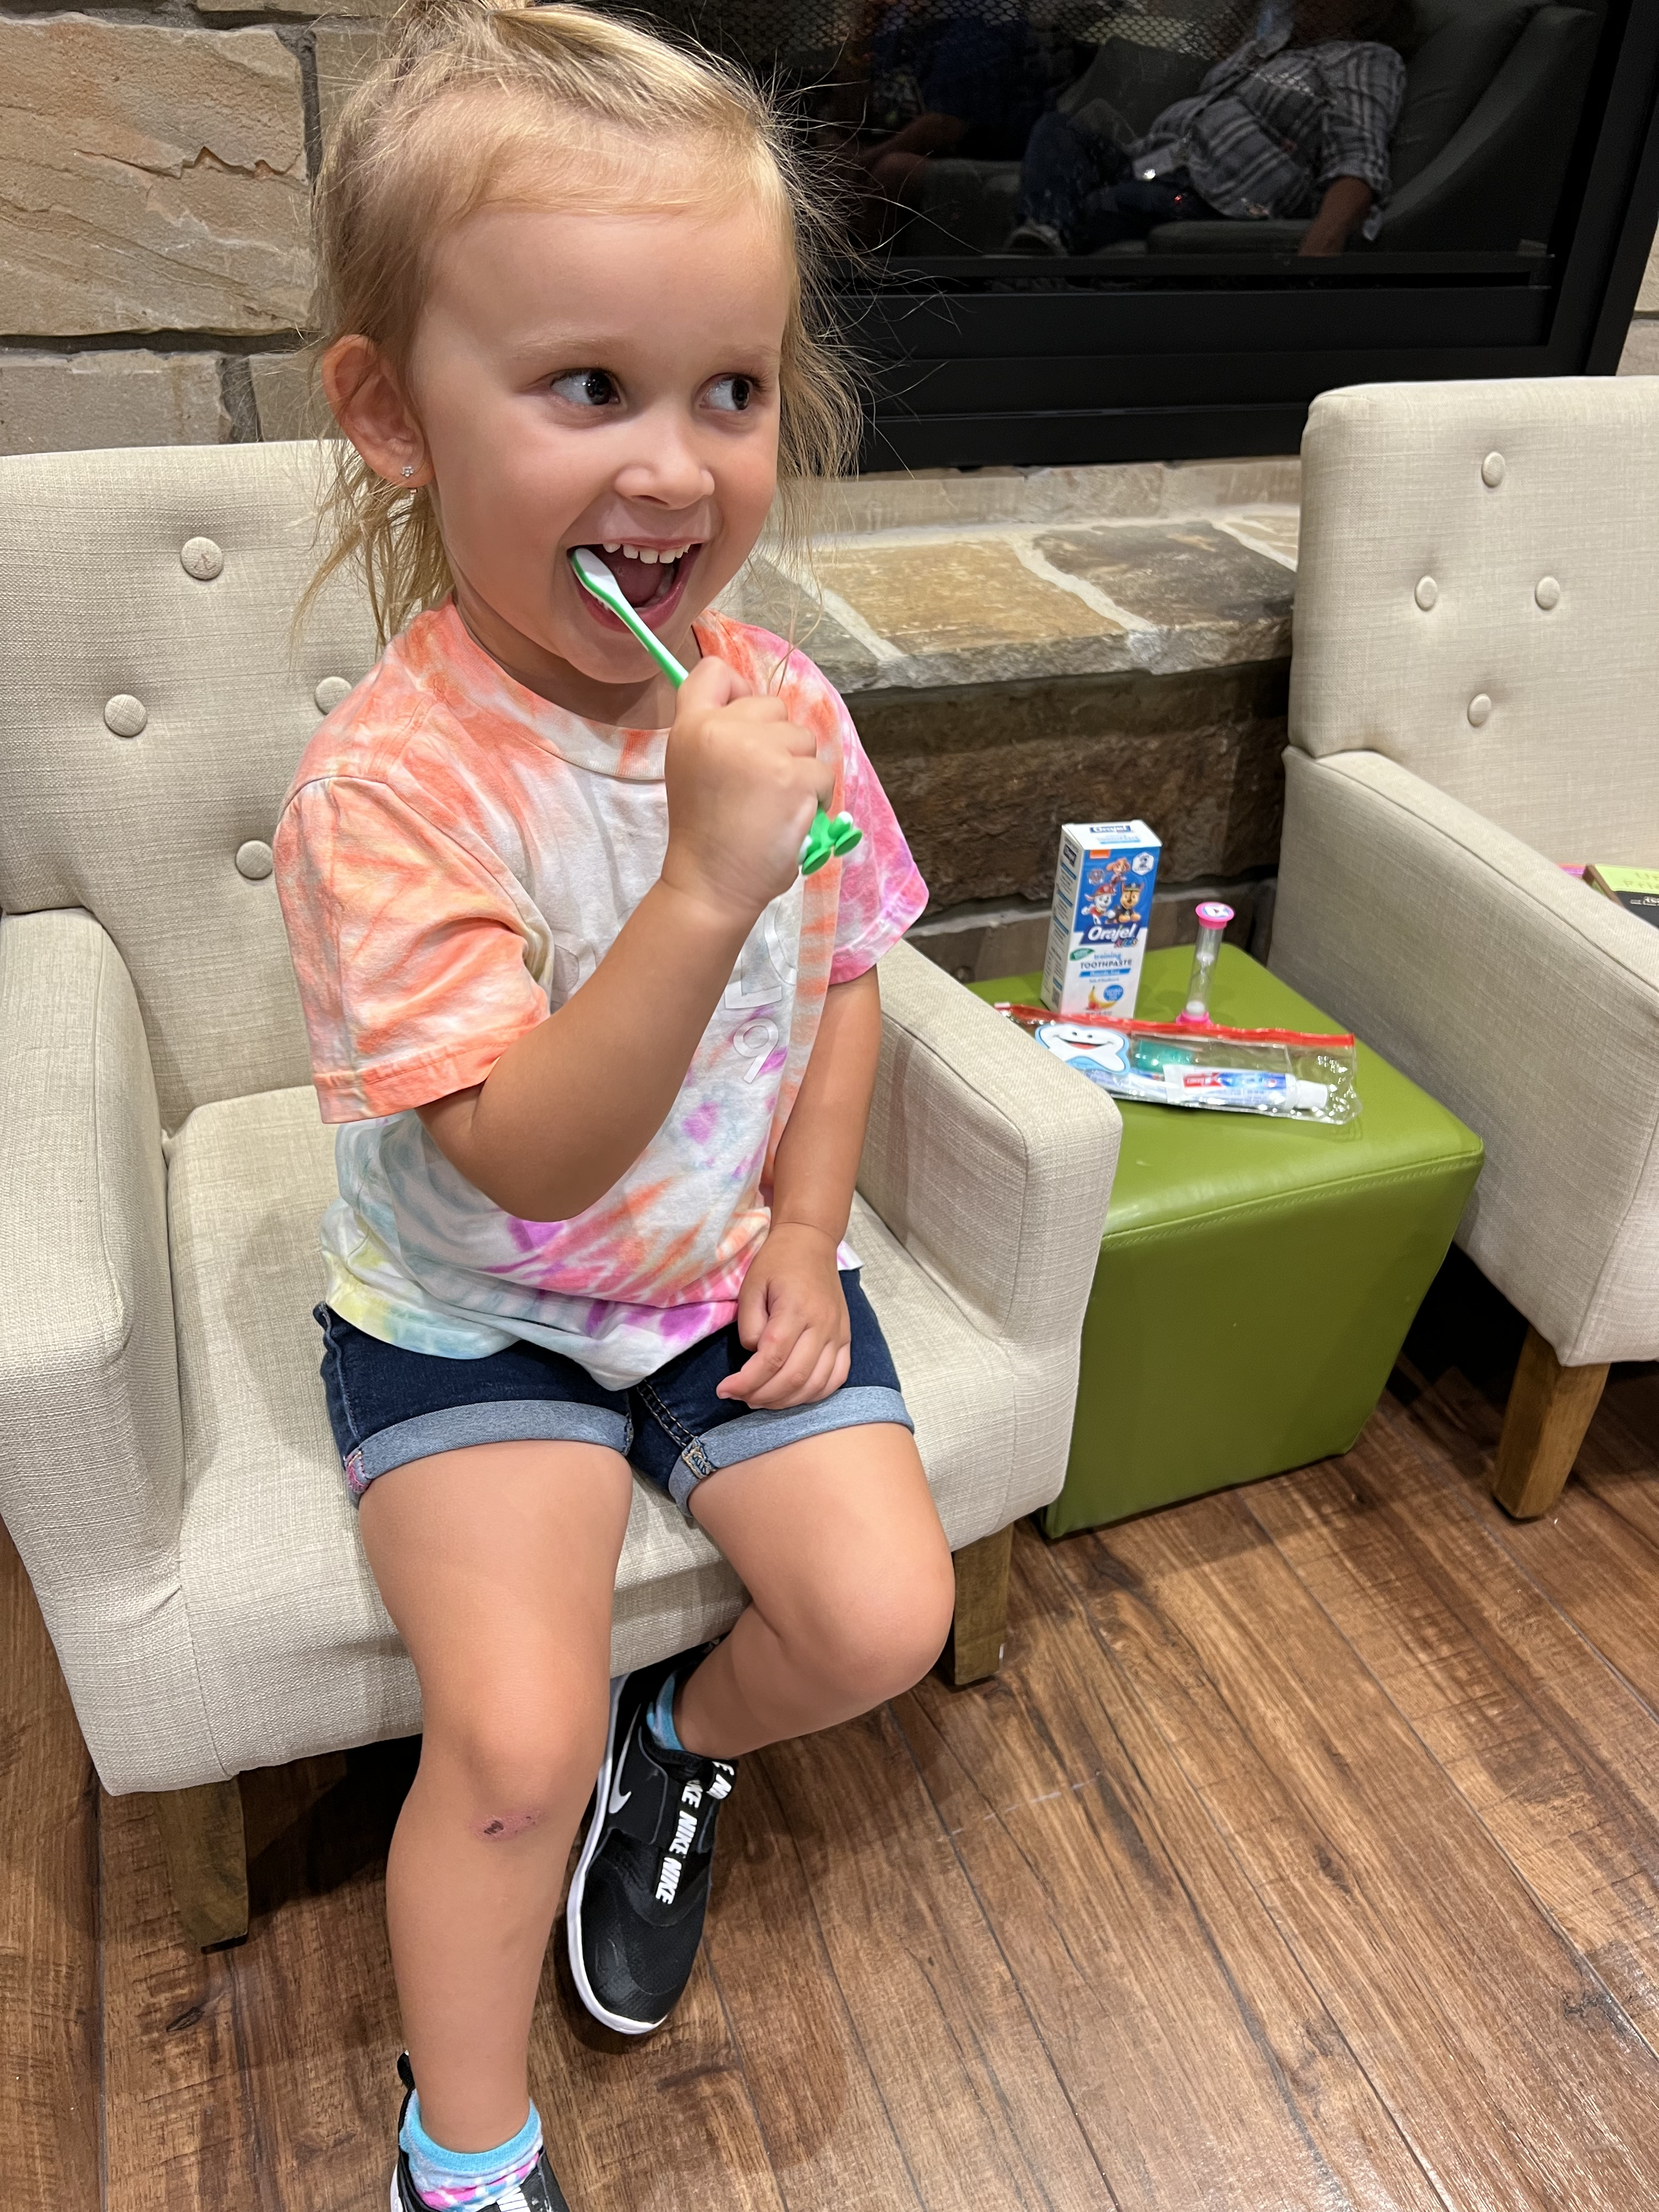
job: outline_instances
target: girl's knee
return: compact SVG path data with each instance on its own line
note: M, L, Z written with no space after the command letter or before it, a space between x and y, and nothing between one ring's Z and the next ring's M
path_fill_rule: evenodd
M429 1759L471 1832L487 1841L509 1841L541 1826L551 1816L569 1814L591 1789L603 1753L606 1714L604 1703L585 1700L579 1705L550 1689L544 1697L501 1696L481 1701L476 1710L428 1718L422 1754L423 1766Z
M866 1710L913 1686L937 1661L949 1635L954 1601L954 1576L942 1535L937 1544L871 1563L822 1594L800 1635L811 1648L799 1654L802 1664L857 1709Z

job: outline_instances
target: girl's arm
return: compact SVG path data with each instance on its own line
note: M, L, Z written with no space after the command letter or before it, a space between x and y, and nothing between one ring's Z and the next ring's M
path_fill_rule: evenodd
M796 877L800 840L813 813L833 793L833 766L818 761L811 733L791 723L781 700L750 696L728 666L705 659L681 687L665 764L670 837L661 873L586 982L556 1012L507 1047L483 1083L416 1109L439 1150L483 1194L520 1219L568 1220L602 1198L636 1160L665 1120L756 917Z
M584 1211L620 1180L662 1126L731 975L753 919L744 908L723 908L665 878L649 890L591 977L558 1010L507 1047L483 1083L416 1109L440 1151L485 1197L522 1220L564 1221Z
M881 1008L878 975L873 967L853 981L830 988L802 1084L777 1150L774 1164L773 1234L781 1227L800 1227L820 1232L834 1248L845 1235L875 1080L881 1035Z
M848 982L830 987L803 1082L775 1158L771 1230L742 1285L738 1320L740 1340L753 1355L716 1393L759 1409L812 1403L840 1387L848 1370L849 1328L836 1263L836 1249L847 1226L876 1075L881 1031L880 997L874 969Z

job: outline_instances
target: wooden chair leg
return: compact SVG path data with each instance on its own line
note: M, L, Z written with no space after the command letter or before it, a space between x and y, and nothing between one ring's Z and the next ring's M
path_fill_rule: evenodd
M246 1938L248 1929L248 1888L243 1810L239 1782L234 1779L152 1796L174 1899L186 1939L194 1947L204 1950Z
M1529 1328L1509 1400L1495 1462L1492 1486L1494 1497L1515 1517L1524 1520L1541 1516L1556 1502L1572 1468L1605 1385L1608 1364L1563 1367L1549 1343L1534 1328Z
M1006 1629L1012 1527L969 1544L953 1554L956 1595L951 1638L941 1662L946 1680L957 1688L996 1674L1002 1657Z
M345 1753L337 1752L301 1759L281 1767L247 1771L240 1778L246 1859L250 1868L270 1843L302 1820L318 1802L344 1778L348 1769Z

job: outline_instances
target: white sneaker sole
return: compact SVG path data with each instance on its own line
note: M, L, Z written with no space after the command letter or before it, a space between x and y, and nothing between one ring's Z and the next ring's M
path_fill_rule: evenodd
M617 1749L617 1716L621 1694L628 1676L614 1678L611 1686L610 1711L605 1753L596 1787L594 1814L569 1887L566 1911L568 1954L574 1985L586 2009L597 2021L618 2033L633 2036L648 2034L659 2028L669 2015L645 2022L619 2015L605 2007L593 1990L583 1961L580 1930L580 1912L586 1871L603 1833ZM394 2200L392 2212L399 2212Z

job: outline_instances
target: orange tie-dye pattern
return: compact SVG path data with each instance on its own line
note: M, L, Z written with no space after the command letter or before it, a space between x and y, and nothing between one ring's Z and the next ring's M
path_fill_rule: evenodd
M359 1326L392 1342L451 1357L477 1357L521 1337L574 1356L613 1388L635 1380L731 1318L744 1270L767 1230L770 1164L799 1088L828 989L866 970L921 913L927 893L842 701L811 663L769 635L711 613L697 623L699 645L781 697L837 769L834 805L848 807L866 833L854 854L792 887L757 922L661 1132L605 1199L567 1223L524 1223L496 1208L442 1159L412 1109L483 1080L503 1050L581 987L659 872L666 839L663 730L606 728L581 720L521 687L482 653L449 605L417 620L316 733L290 789L276 836L276 871L325 1121L336 1123L341 1197L323 1221L331 1304Z

